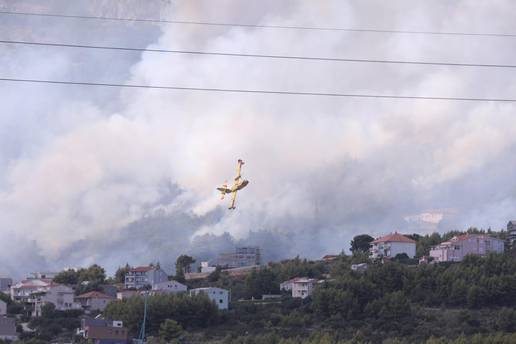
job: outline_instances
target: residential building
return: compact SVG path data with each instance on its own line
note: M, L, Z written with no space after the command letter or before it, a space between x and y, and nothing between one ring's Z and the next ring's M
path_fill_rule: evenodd
M395 233L379 238L371 242L370 257L374 259L379 258L392 258L396 257L396 255L405 253L410 258L414 258L416 253L416 242L413 240L403 235L399 234L395 232Z
M14 281L10 278L0 278L0 292L5 292L3 293L9 294L10 292L10 287L12 286L13 282Z
M322 260L326 262L330 262L338 258L338 255L326 255L322 257Z
M216 304L219 309L224 310L229 309L229 291L224 289L212 287L205 288L199 288L190 290L190 295L198 295L203 294L205 295Z
M507 240L510 245L513 245L514 241L516 241L516 220L511 220L513 221L509 221L507 225Z
M88 319L86 318L81 320L81 328L77 332L78 335L83 337L87 341L96 344L127 344L129 339L128 330L124 327L122 321L114 321L102 319Z
M32 315L35 317L41 316L42 306L49 304L53 304L56 310L64 311L68 310L81 309L80 305L74 302L74 292L72 288L64 285L52 283L46 291L33 293L28 299L27 302L33 304L33 310Z
M284 282L280 284L280 290L291 291L292 298L305 298L312 295L314 288L318 281L315 279L304 277L297 277L290 280Z
M28 299L35 293L40 293L45 292L49 290L52 284L51 280L47 279L26 279L12 286L10 290L11 294L11 299L15 301L24 302L28 302Z
M155 284L152 288L151 293L153 294L157 294L164 293L162 294L179 293L186 292L187 290L187 286L176 281L172 280L171 281L167 281Z
M504 249L504 243L502 240L482 234L481 235L475 234L467 234L465 235L456 236L451 239L433 247L430 251L430 255L434 260L436 262L442 262L453 261L455 262L462 261L466 255L477 255L484 256L490 253L503 253Z
M125 276L125 289L141 289L147 287L153 288L157 284L163 282L168 281L168 276L165 271L158 267L154 266L143 266L131 269Z
M16 330L16 328L15 319L11 318L4 317L0 317L0 340L7 341L14 341L18 340L18 336Z
M216 267L214 266L210 266L208 261L202 261L200 267L200 273L211 273L215 271L216 269Z
M214 261L210 262L210 266L218 266L222 268L228 269L259 265L261 264L261 252L259 247L255 246L249 246L247 247L237 247L234 252L228 253L223 253L218 256Z
M112 296L96 291L85 293L75 297L75 302L81 305L81 306L86 312L97 311L102 311L106 308L109 303L115 300Z
M7 313L7 303L1 300L0 301L0 317L5 316Z
M351 266L351 270L361 272L366 271L368 268L368 264L366 263L361 263L359 264L352 264Z

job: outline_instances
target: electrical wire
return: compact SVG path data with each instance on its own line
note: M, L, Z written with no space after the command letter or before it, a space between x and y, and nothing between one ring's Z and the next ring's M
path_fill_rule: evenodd
M372 33L402 34L421 35L468 36L501 37L516 37L516 34L494 33L460 32L448 31L429 31L407 30L395 30L381 29L359 28L323 27L299 26L275 25L247 24L243 23L227 23L199 21L177 20L150 19L140 18L125 18L102 16L72 15L47 13L19 12L15 11L0 11L0 14L7 15L46 17L94 20L154 23L168 24L189 25L214 26L225 27L239 27L248 28L271 29L298 30L329 31L357 32Z
M516 68L516 65L502 64L489 64L467 63L439 62L396 60L363 59L324 57L296 56L281 55L253 54L218 52L214 52L186 50L176 50L126 47L105 46L91 45L42 42L34 42L10 40L0 40L0 44L13 44L18 45L43 46L73 48L108 50L161 53L200 55L224 56L233 57L258 58L293 60L318 61L338 62L361 63L390 64L420 65L439 66L466 67L497 68Z
M126 84L109 83L83 82L53 80L31 79L9 78L1 77L0 81L9 82L65 85L88 86L118 87L123 88L155 89L162 90L194 91L207 92L229 93L252 94L283 95L306 96L338 97L359 98L397 99L427 100L456 101L489 102L498 102L509 103L516 102L516 99L506 98L479 98L457 97L423 96L384 95L376 94L329 93L319 92L276 91L272 90L237 89L215 88L193 87L171 86L148 85Z

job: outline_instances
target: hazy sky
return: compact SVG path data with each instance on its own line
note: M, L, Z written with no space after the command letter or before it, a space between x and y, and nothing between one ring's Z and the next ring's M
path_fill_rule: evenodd
M23 276L30 271L100 263L111 271L122 263L143 264L159 260L170 270L177 255L184 252L205 258L237 242L261 245L267 257L279 258L297 255L312 258L349 249L349 239L360 232L378 235L397 230L404 232L462 229L472 226L499 229L516 216L516 106L509 103L337 98L195 92L0 83L0 274ZM516 98L515 69L472 68L282 60L0 45L0 77L224 88L430 96ZM504 37L422 35L220 27L84 20L60 18L0 15L0 39L245 53L355 58L514 64L516 38ZM148 0L108 0L82 1L0 0L0 9L47 13L278 25L516 34L516 4L512 1L378 1ZM251 184L239 195L237 211L229 212L214 188L234 175L236 159L245 159L244 174Z

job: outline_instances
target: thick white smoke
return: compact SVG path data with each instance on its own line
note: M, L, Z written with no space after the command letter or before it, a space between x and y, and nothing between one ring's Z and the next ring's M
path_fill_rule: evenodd
M230 233L236 239L259 242L272 258L297 254L311 257L348 248L350 237L360 233L380 234L398 229L414 230L403 218L435 208L452 208L454 216L441 230L478 226L499 228L514 215L516 121L513 104L332 98L145 90L121 90L1 83L0 90L6 97L0 106L2 141L0 207L1 260L7 262L0 272L18 274L33 269L99 263L111 268L130 262L136 264L159 260L170 262L182 251L211 252L210 241L219 249L230 247L232 238L201 235ZM515 90L511 70L342 63L146 53L138 55L128 53L1 46L0 71L5 76L179 86L438 96L511 97ZM0 22L4 38L209 51L435 61L498 63L509 62L516 49L509 38L433 36L189 26L84 22L12 17ZM436 3L420 2L344 1L246 2L228 1L161 2L159 7L139 13L144 6L137 1L122 7L115 1L97 1L93 9L84 4L72 7L56 0L49 8L36 7L28 0L23 8L52 12L149 17L159 17L226 22L447 31L516 32L514 4L509 1ZM233 176L237 158L246 160L243 172L251 184L239 195L237 211L227 212L214 187ZM486 21L485 17L497 17L496 22Z

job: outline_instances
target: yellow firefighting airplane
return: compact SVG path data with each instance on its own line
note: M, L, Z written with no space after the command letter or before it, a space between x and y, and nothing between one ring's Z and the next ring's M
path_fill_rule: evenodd
M227 209L235 210L235 205L237 192L247 186L249 182L246 180L242 179L241 174L241 168L244 163L240 158L237 164L237 175L234 180L234 185L230 188L228 188L227 181L221 187L217 188L222 194L221 200L223 200L225 195L231 193L232 197L231 206Z

